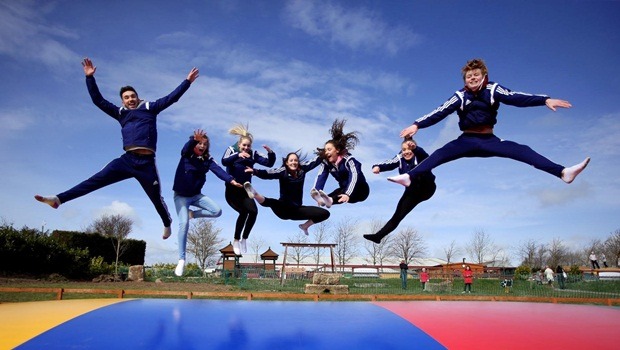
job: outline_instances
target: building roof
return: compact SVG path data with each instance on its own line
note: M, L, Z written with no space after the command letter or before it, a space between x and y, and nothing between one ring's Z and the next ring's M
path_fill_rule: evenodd
M231 242L229 242L229 244L220 250L220 253L226 257L233 257L237 254L234 253L234 250Z
M276 259L280 256L276 253L269 247L268 250L261 254L261 256L260 256L262 260L278 260Z

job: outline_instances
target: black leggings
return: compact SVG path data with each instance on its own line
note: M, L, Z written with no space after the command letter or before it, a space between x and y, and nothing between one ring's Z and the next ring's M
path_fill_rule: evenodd
M384 227L379 230L376 234L377 237L383 238L396 229L400 223L418 204L431 198L435 192L436 188L434 181L425 181L417 183L415 181L410 187L406 188L397 205L396 210L392 217L387 222Z
M369 185L365 182L358 182L355 187L349 199L348 203L354 203L361 202L367 199L369 195L370 191ZM341 188L337 188L337 189L327 195L332 198L334 205L339 204L343 204L339 202L339 195L344 194L344 190Z
M260 205L271 208L275 215L282 220L311 220L315 223L319 223L328 219L331 213L328 210L314 206L294 206L277 199L269 198L265 197L265 201Z
M234 235L234 239L238 240L241 238L247 239L256 221L258 210L254 199L249 198L247 193L244 188L240 188L227 184L226 183L225 197L226 201L233 209L239 213L236 223Z

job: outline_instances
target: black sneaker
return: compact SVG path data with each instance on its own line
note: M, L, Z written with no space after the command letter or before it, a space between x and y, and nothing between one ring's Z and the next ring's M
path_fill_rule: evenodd
M377 244L379 244L381 242L381 238L380 238L375 234L364 234L363 236L364 238Z

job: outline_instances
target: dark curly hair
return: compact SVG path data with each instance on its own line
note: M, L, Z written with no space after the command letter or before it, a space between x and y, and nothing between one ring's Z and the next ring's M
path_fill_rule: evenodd
M331 139L325 143L332 143L338 152L345 151L353 150L359 142L359 137L358 139L359 132L355 131L347 133L344 132L344 127L346 123L346 119L341 119L343 120L336 119L333 123L330 129ZM325 148L317 148L315 153L321 157L321 158L325 158Z

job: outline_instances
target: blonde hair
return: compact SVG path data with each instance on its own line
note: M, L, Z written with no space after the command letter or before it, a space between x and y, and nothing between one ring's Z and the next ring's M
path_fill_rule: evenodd
M239 141L243 140L244 139L248 139L252 144L253 140L253 135L249 132L247 123L246 125L244 125L239 123L234 126L230 129L229 128L229 133L233 135L238 135L239 137Z

